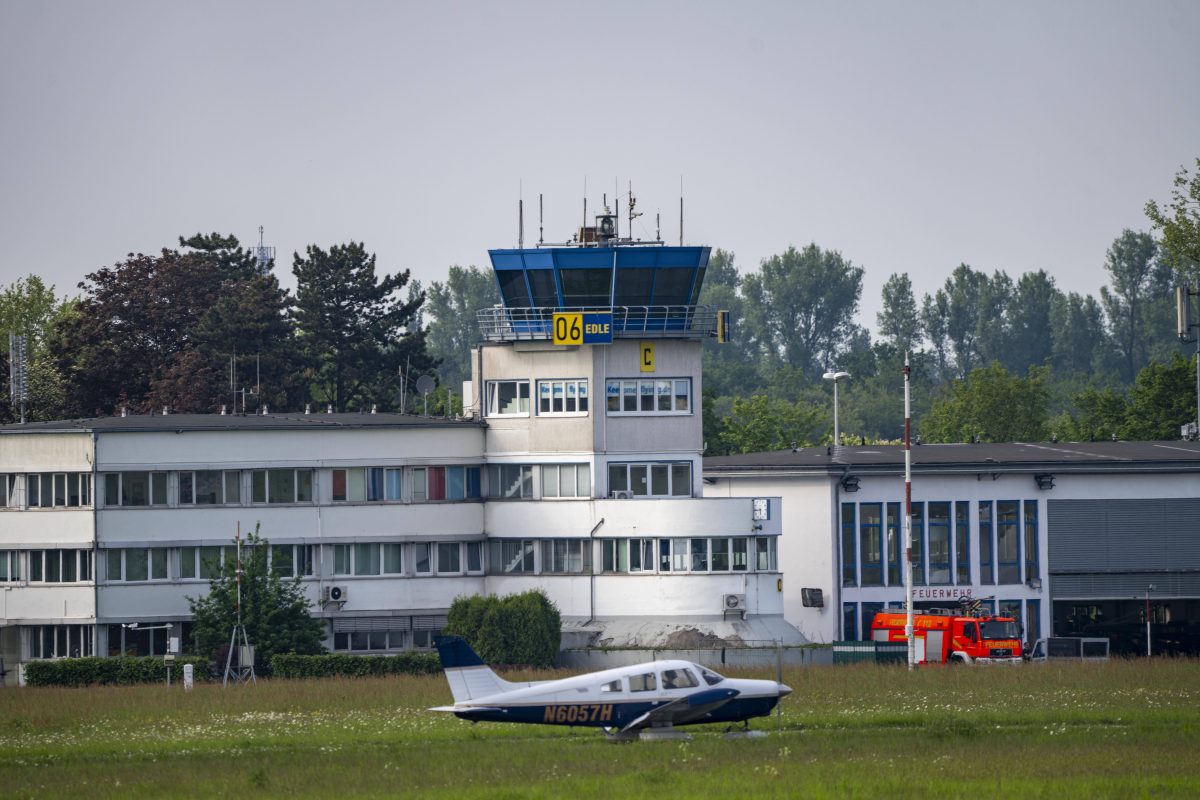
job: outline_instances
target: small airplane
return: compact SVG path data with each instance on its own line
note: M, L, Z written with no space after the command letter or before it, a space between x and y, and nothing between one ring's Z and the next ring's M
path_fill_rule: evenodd
M676 725L707 723L743 723L743 731L749 734L749 719L768 715L792 688L772 680L731 679L689 661L663 660L605 670L562 679L534 682L509 682L499 677L460 636L437 637L435 641L455 705L431 708L474 722L483 721L598 727L612 740L688 738L686 734L674 731Z

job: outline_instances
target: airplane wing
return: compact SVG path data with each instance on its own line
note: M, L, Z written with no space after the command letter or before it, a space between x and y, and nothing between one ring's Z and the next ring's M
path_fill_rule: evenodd
M740 694L736 689L711 689L683 696L655 708L636 718L622 729L621 734L642 728L658 725L684 724L698 720L710 712L726 704Z

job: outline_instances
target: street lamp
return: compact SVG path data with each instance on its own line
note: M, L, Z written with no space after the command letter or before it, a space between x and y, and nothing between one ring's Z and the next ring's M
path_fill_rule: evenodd
M838 383L843 380L850 377L850 373L843 371L828 371L823 374L823 379L832 381L834 388L834 447L840 447L840 434L838 404Z

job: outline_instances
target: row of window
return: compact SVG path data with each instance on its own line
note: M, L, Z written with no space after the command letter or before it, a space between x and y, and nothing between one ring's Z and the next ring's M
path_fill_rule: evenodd
M702 572L776 571L776 539L772 537L710 537L706 538L638 538L601 540L601 572L655 572L659 573Z
M1017 621L1022 627L1022 635L1026 643L1034 642L1041 638L1040 615L1040 599L1018 600L983 600L983 611L1009 617ZM889 609L903 609L903 603L860 602L862 603L847 602L842 605L842 640L860 640L867 641L872 639L872 624L876 613ZM929 607L945 606L945 603L914 603L914 609L919 610Z
M91 475L85 472L49 472L45 473L27 473L22 476L12 473L0 474L0 508L18 508L23 505L19 492L19 477L23 477L24 495L24 508L77 508L91 505Z
M684 378L615 378L606 380L605 389L607 415L683 415L693 413L691 380ZM589 411L588 381L584 379L536 381L536 415L541 416L586 416ZM500 380L486 382L485 405L487 416L530 416L531 386L530 380Z
M912 556L914 585L974 585L971 557L972 540L978 549L978 584L1019 584L1039 576L1038 555L1038 519L1037 500L984 501L976 502L976 531L973 537L970 501L933 501L912 503ZM903 507L901 503L843 503L841 510L841 550L843 586L902 586L904 581L902 573Z
M330 469L330 497L333 503L476 501L486 499L585 498L593 496L590 464L496 464L485 466L363 467ZM316 469L268 469L264 470L129 471L100 474L104 507L189 507L222 505L315 503ZM636 497L687 497L692 495L692 466L690 462L610 463L608 472L610 492L629 492ZM90 476L86 473L49 473L0 476L7 507L20 507L18 476L24 478L29 507L90 505Z
M92 580L92 551L81 549L47 549L43 550L0 550L0 582L16 582L27 576L26 580L35 583L70 583Z

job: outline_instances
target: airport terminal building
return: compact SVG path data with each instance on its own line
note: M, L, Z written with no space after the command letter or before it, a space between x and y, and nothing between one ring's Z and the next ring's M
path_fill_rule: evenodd
M1152 650L1155 654L1200 653L1200 444L1192 441L919 445L912 447L914 607L955 607L962 597L985 598L985 606L1020 620L1027 642L1049 636L1109 636L1113 653L1146 653L1146 607L1150 609ZM711 497L781 495L785 512L779 558L785 581L785 617L813 642L868 638L874 612L903 605L904 450L898 446L842 446L708 458L705 462L705 495Z
M544 589L563 614L565 643L688 647L698 641L804 641L785 621L778 554L782 517L778 496L705 498L702 491L701 342L716 333L717 314L696 305L709 254L708 247L643 246L605 236L601 221L570 245L491 252L503 304L480 313L484 341L474 349L462 420L382 413L154 414L3 426L0 430L0 655L6 672L31 659L84 655L163 654L175 640L188 653L191 636L188 598L204 594L219 565L234 558L233 538L259 527L278 573L299 577L333 652L378 653L430 646L456 596Z

